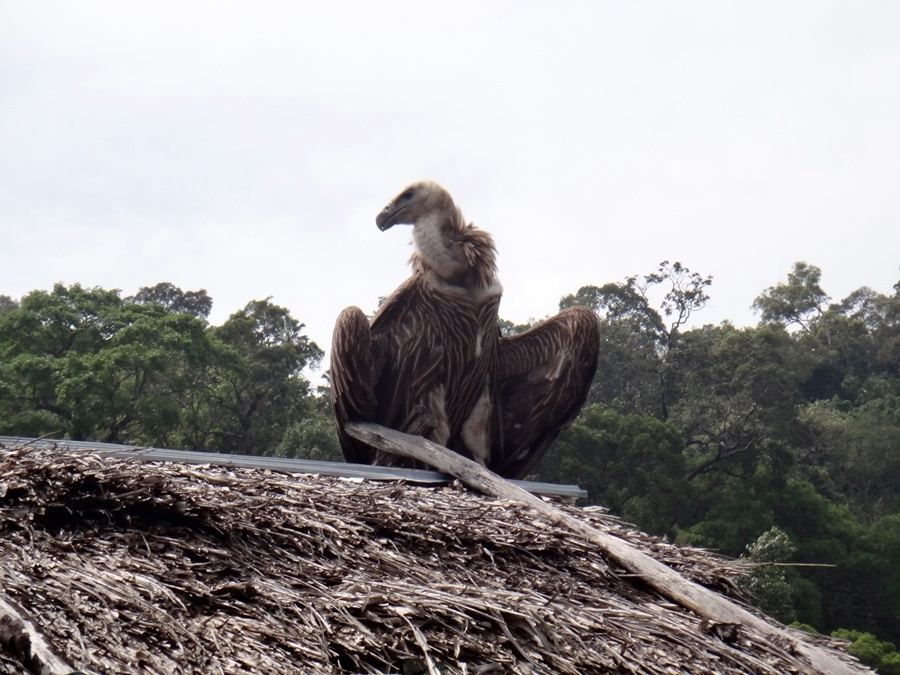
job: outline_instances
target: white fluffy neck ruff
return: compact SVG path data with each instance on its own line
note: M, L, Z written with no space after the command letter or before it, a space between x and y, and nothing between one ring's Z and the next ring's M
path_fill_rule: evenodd
M413 238L417 250L427 265L442 279L452 280L465 272L466 266L464 255L457 244L448 238L446 231L442 229L442 219L440 213L431 213L418 219L413 228Z

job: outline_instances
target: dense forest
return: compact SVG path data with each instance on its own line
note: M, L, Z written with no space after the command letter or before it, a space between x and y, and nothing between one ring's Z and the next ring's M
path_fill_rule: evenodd
M650 532L766 564L743 582L752 600L776 618L851 638L855 652L884 673L900 673L900 655L888 641L900 641L900 284L888 296L863 287L835 303L821 287L818 267L797 262L784 281L764 290L753 304L761 320L754 328L727 323L691 328L708 300L712 281L678 263L663 262L655 272L600 286L586 286L561 299L561 306L584 305L596 311L601 325L600 363L587 403L577 421L557 440L535 472L535 479L577 483L589 490L591 499ZM250 302L217 327L207 321L213 302L205 291L186 291L164 282L126 298L114 290L57 285L50 291L36 290L17 300L0 295L0 434L81 439L241 453L340 459L325 387L313 387L306 375L320 366L323 353L288 310L266 299ZM528 328L505 321L500 326L506 334Z

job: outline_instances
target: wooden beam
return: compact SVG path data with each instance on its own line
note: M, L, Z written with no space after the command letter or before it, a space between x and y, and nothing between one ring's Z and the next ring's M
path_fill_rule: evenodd
M408 459L413 459L455 476L468 486L484 494L526 504L552 522L583 537L599 548L606 557L635 575L639 575L654 590L705 618L718 623L737 623L752 629L764 637L786 642L811 665L808 671L842 675L868 671L857 669L826 650L802 640L785 630L767 622L726 598L685 578L669 567L637 549L624 540L595 528L516 486L477 463L431 441L374 424L353 422L344 426L347 434L371 446Z

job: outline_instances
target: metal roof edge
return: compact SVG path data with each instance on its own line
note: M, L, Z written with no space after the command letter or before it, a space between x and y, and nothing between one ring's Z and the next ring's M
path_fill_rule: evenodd
M149 461L167 461L191 464L206 464L265 469L288 473L315 474L332 477L353 478L363 478L373 480L402 480L415 483L436 484L451 482L452 477L436 471L299 459L170 449L95 442L22 437L0 436L0 444L7 446L60 447L95 451L99 454L119 458ZM510 481L532 494L578 499L587 497L587 492L579 486L520 480Z

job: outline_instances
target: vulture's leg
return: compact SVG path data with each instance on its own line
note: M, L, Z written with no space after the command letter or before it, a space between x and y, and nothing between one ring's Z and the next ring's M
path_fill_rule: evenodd
M574 307L565 310L522 334L501 339L498 352L497 411L494 417L495 450L491 459L491 469L510 478L521 478L539 461L546 449L559 433L574 420L585 400L596 369L599 343L599 324L595 314L584 307Z
M344 424L349 421L376 421L377 404L374 391L378 373L375 351L368 320L358 307L347 307L339 316L334 327L331 356L331 397L337 425L337 430L344 457L348 462L370 464L374 457L374 449L344 434Z

